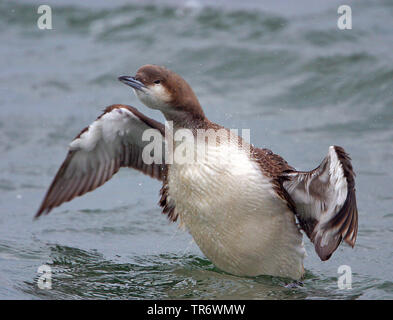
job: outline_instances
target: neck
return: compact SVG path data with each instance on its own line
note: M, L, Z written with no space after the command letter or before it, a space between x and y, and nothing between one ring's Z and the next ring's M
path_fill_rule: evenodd
M202 128L207 124L207 119L202 109L199 104L194 106L184 107L175 107L169 110L162 111L167 121L173 121L174 128L184 128L193 129Z

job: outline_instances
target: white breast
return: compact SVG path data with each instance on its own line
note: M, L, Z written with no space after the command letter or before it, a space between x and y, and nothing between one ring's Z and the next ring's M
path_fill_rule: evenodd
M256 162L250 160L249 156L235 145L217 146L207 148L207 160L180 165L175 163L169 167L168 184L170 197L174 199L181 223L185 225L204 254L219 268L232 274L246 276L253 276L265 274L299 279L304 273L303 262L305 251L302 242L302 236L295 223L294 215L288 208L283 200L277 196L268 178L263 175Z

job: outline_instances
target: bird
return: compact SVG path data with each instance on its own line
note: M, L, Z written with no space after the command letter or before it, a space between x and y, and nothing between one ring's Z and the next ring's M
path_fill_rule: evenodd
M131 105L115 104L107 107L97 119L79 133L70 144L67 156L55 176L35 216L37 218L66 202L93 190L104 184L122 167L133 168L163 183L159 195L159 206L170 221L179 222L179 226L188 231L204 255L219 269L232 275L250 277L265 275L301 280L305 276L304 260L307 255L304 245L303 234L308 237L321 261L327 261L342 242L354 248L358 230L358 213L356 201L355 176L350 157L341 146L329 146L327 154L318 167L310 171L298 171L270 149L256 147L226 128L209 120L206 116L191 86L178 74L162 66L148 64L139 68L134 76L122 76L117 79L130 87L142 103L149 108L161 111L165 118L164 124L148 117ZM199 151L203 156L195 156L194 151ZM152 146L151 136L157 141Z

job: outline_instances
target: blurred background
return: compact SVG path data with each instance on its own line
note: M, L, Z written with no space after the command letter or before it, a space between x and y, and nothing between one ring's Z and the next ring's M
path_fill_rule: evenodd
M52 11L53 30L39 30L37 25L39 1L0 1L0 179L0 299L76 299L107 298L130 299L162 298L279 299L393 299L393 18L393 1L345 1L352 9L352 30L339 30L337 25L339 1L213 1L108 1L46 0ZM98 190L63 205L37 221L32 220L53 177L66 155L68 143L87 125L95 120L105 106L115 103L131 104L147 115L163 121L162 115L143 106L128 88L116 80L119 75L133 75L138 67L148 63L164 65L180 74L192 85L209 119L230 128L251 128L251 141L258 146L270 148L300 170L310 170L317 166L333 144L342 146L350 153L357 176L357 194L359 213L359 230L356 248L341 245L328 262L320 262L309 240L304 238L308 256L305 261L306 277L300 285L288 280L270 277L242 278L228 275L215 268L202 254L189 235L168 222L157 204L160 183L132 170L123 169L110 181ZM52 290L42 290L37 287L38 267L45 264L52 268ZM350 265L352 273L352 290L340 290L337 285L339 265Z

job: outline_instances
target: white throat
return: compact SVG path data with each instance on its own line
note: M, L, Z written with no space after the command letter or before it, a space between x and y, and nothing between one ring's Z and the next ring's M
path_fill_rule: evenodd
M169 107L170 95L166 89L160 84L156 84L158 85L153 85L142 90L144 91L134 89L135 93L142 103L148 107L153 109L164 110Z

